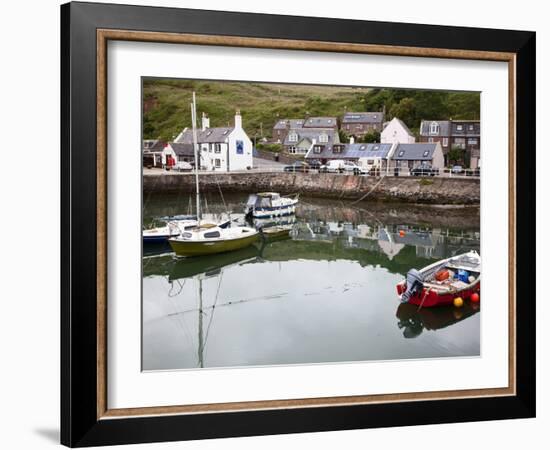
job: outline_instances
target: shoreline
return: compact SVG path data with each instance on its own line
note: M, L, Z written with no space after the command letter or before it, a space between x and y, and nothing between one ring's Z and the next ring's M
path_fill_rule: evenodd
M447 209L480 206L480 180L475 178L417 177L371 177L333 174L268 172L262 173L255 172L223 173L200 173L200 187L203 192L218 192L253 193L268 191L274 191L283 194L299 193L311 197L336 200L356 201L366 196L361 202L375 202L393 204L398 203ZM144 173L142 180L143 193L171 193L194 192L194 173L164 173Z

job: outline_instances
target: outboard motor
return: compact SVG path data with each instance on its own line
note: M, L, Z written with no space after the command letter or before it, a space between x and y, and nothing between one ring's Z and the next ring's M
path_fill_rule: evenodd
M407 303L411 297L417 293L422 291L424 278L420 272L416 269L412 269L407 273L406 280L406 291L402 294L401 299L401 303Z

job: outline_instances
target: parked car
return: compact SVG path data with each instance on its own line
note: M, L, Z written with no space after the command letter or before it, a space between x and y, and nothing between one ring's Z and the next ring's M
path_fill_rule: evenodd
M310 169L313 170L320 170L322 164L320 160L308 160L307 163L308 164Z
M453 174L463 174L464 172L464 168L460 165L454 165L453 167L452 165L451 172Z
M292 164L284 167L284 172L289 172L296 173L294 172L308 173L310 169L310 168L309 164L302 161L297 161Z
M439 168L433 167L431 164L425 163L413 168L410 172L412 176L432 176L439 175Z
M339 172L343 174L345 161L343 160L329 160L326 164L322 165L319 170L324 173L337 173Z
M347 172L351 172L356 175L367 175L368 173L368 169L358 165L356 163L349 161L345 161L344 166L344 171Z
M480 169L479 167L475 169L465 169L464 173L465 173L466 176L472 176L479 177L480 175Z
M193 166L188 162L184 161L178 161L173 167L174 170L182 172L183 171L189 171L193 170Z
M320 171L326 173L341 173L350 172L358 175L361 174L368 174L368 170L362 167L351 161L341 160L330 160L327 164L320 166Z

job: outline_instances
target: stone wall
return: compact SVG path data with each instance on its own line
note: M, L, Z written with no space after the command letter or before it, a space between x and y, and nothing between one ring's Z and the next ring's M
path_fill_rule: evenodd
M479 179L471 178L446 178L440 177L428 178L406 177L369 177L348 175L324 174L278 173L209 173L200 175L200 186L202 191L217 191L219 186L223 192L236 192L253 193L265 191L273 191L283 193L299 193L310 196L351 200L359 199L367 193L366 200L405 202L412 203L477 205L480 201L480 186ZM194 174L164 173L162 174L146 174L143 178L143 193L155 192L162 193L194 192Z

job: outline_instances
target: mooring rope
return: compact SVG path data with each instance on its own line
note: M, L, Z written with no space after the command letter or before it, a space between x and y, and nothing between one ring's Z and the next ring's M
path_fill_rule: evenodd
M373 192L380 183L385 177L387 175L382 175L380 178L380 179L368 192L358 199L348 204L350 205L354 205L365 199L368 195Z

